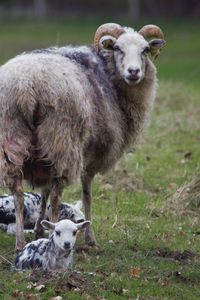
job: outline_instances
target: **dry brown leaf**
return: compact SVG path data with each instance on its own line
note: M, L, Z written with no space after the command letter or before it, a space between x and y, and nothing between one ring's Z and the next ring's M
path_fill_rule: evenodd
M139 278L141 274L141 269L138 267L135 267L131 268L130 274L131 272L131 277Z

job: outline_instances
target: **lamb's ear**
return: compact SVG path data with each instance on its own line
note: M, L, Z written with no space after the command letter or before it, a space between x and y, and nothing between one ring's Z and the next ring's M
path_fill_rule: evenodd
M90 221L86 221L76 224L77 225L77 229L79 229L80 230L85 228L89 226L91 223Z
M101 49L109 50L113 50L115 42L116 42L116 38L113 37L109 35L106 35L104 36L100 39L99 44Z
M54 230L55 228L55 224L51 222L44 220L42 220L41 223L42 227L47 230Z
M74 205L74 207L80 209L81 210L83 206L82 200L78 200Z

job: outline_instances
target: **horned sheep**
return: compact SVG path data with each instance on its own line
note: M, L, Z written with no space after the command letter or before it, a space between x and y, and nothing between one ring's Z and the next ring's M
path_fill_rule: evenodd
M157 84L156 69L153 61L158 55L164 43L163 34L160 28L154 25L146 25L137 32L130 28L123 27L114 23L100 25L95 34L93 46L51 48L22 54L4 64L0 69L0 185L5 185L9 187L14 196L16 211L16 249L22 249L24 245L23 222L23 195L22 180L26 180L34 186L41 187L42 191L42 207L39 220L43 219L47 200L50 194L52 210L52 222L56 222L58 217L58 205L64 188L81 176L83 193L83 201L86 219L91 220L91 183L96 173L104 173L112 167L130 145L135 143L148 122L155 97ZM91 225L85 231L85 239L88 244L95 244L96 240ZM36 228L39 234L41 227L39 221Z

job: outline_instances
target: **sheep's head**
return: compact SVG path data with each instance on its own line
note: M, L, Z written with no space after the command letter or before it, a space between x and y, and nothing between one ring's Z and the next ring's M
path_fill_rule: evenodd
M117 71L119 72L121 78L129 85L135 85L139 83L145 77L146 63L150 53L152 60L156 59L160 53L161 48L163 47L165 43L163 34L161 29L154 25L147 25L143 27L137 32L130 28L124 28L117 24L113 23L108 23L102 25L97 29L94 40L94 46L97 52L103 51L104 53L109 52L113 55Z
M76 224L70 220L62 220L56 223L48 222L50 221L43 220L41 223L44 229L51 230L53 231L52 236L53 234L53 240L56 245L61 249L65 251L71 251L73 248L76 240L77 232L89 226L90 222L91 221L86 221Z

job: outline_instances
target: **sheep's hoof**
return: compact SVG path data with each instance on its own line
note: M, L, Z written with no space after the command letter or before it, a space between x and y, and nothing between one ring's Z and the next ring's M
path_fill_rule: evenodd
M34 230L35 234L35 239L44 238L45 236L44 230L42 226L41 227L40 223L36 223Z
M15 252L17 253L21 252L27 243L25 241L21 243L20 243L15 246Z
M93 230L91 228L87 228L85 231L85 243L90 246L95 247L93 246L98 246ZM88 229L90 230L87 230Z

